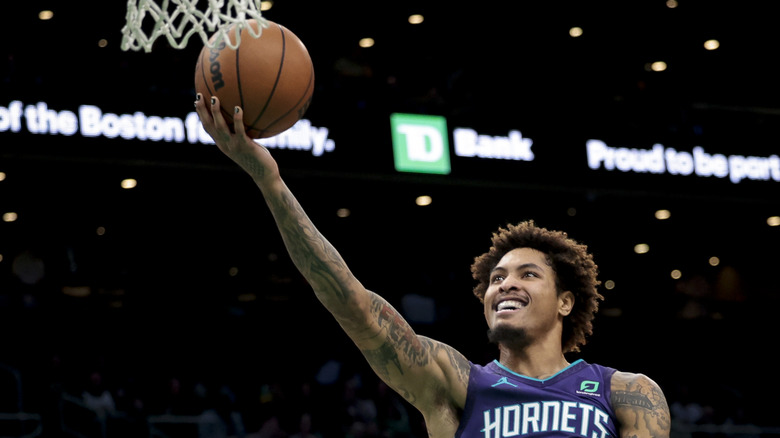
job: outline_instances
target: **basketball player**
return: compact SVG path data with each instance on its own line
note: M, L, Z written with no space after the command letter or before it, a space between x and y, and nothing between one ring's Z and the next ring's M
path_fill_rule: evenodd
M494 234L490 250L476 258L471 269L477 284L473 291L483 304L490 340L498 345L499 359L483 365L470 362L464 355L444 343L417 334L387 300L365 288L349 269L337 251L314 226L281 177L278 165L269 152L245 135L240 107L235 109L233 135L220 112L218 99L204 99L198 94L195 104L199 118L221 151L248 173L260 190L276 222L290 256L318 298L360 350L378 376L422 413L430 437L509 437L525 435L557 437L580 436L589 438L624 437L670 437L670 412L661 388L646 375L624 372L579 360L569 363L563 354L578 351L592 331L592 320L602 297L597 291L597 269L586 247L568 238L566 234L537 227L532 221L501 228Z

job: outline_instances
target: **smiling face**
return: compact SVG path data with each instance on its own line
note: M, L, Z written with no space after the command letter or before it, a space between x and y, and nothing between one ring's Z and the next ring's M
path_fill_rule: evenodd
M563 316L570 312L573 301L572 294L568 292L558 295L556 285L556 275L543 252L529 248L517 248L505 254L491 272L488 286L484 299L484 313L491 332L491 341L506 343L518 342L524 344L542 338L546 338L555 331L559 342Z

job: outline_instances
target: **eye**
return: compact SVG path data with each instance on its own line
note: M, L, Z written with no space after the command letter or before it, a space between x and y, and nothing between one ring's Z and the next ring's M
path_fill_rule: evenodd
M531 271L527 271L522 274L522 277L529 277L527 276L537 277L538 279L539 275L535 272Z
M503 275L497 275L499 274L492 276L490 280L491 283L495 283L498 282L503 281L504 277Z

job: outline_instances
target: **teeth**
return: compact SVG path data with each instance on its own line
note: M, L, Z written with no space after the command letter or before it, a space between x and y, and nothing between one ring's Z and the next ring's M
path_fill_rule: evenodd
M498 304L497 309L497 311L519 309L517 308L525 307L525 303L515 300L508 300L502 302Z

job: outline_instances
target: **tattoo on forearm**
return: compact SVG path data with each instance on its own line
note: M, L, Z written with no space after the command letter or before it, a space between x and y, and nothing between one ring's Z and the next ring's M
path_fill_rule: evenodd
M266 169L255 158L250 156L243 155L238 158L239 165L246 170L248 174L254 177L258 177L262 178L265 174Z
M343 303L346 299L347 290L339 282L336 273L345 271L346 267L344 261L337 252L316 229L300 205L291 193L283 192L279 203L272 203L271 209L279 215L279 226L291 257L307 280L317 285L319 290L331 292Z

